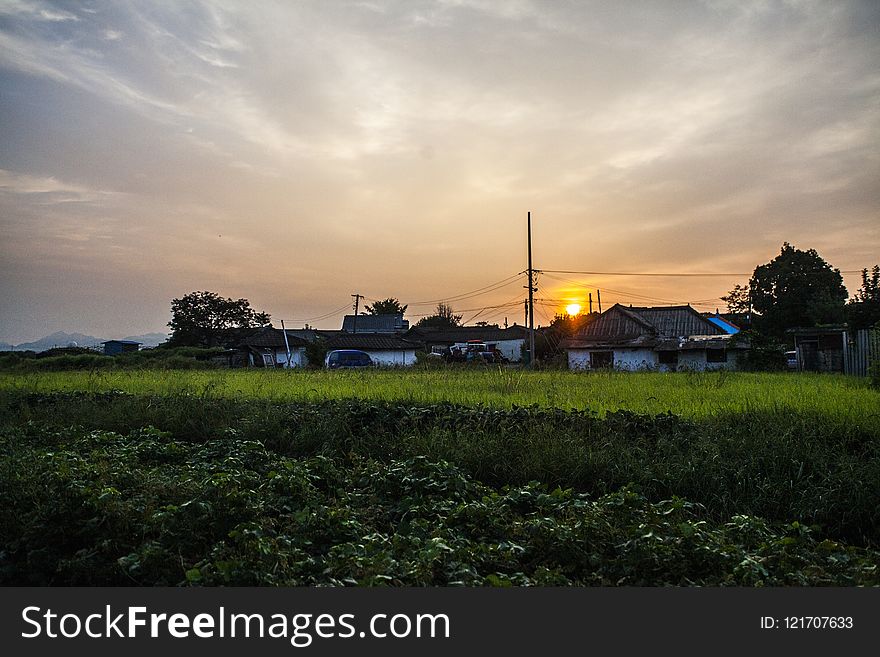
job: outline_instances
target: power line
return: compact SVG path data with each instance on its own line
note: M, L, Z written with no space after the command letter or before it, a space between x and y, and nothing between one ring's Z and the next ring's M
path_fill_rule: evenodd
M591 271L561 270L555 270L543 269L542 272L569 274L598 275L607 276L640 276L663 277L742 277L744 276L751 277L753 272L726 273L720 272L613 272ZM840 270L840 274L853 274L860 273L864 270L861 269L857 270ZM802 272L805 273L823 273L821 272Z
M521 272L516 274L509 276L496 282L482 287L472 291L437 299L422 301L408 302L407 306L429 305L437 303L446 302L450 303L456 301L461 301L497 290L512 284L518 280L523 274Z

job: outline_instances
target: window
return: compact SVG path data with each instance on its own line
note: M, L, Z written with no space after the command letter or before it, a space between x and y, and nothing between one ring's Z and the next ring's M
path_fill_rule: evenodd
M727 353L726 349L707 349L706 354L706 363L727 363Z
M678 351L658 351L659 359L659 363L663 365L677 365L678 361Z
M604 351L602 352L590 352L590 365L591 369L602 368L609 368L613 367L613 352L609 351Z

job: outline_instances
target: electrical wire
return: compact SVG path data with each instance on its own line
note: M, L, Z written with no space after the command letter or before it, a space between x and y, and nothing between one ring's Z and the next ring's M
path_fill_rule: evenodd
M469 292L463 293L456 295L430 300L409 302L407 306L429 305L442 302L447 303L455 302L482 295L510 285L517 281L522 275L522 273L518 273L500 280L496 282Z

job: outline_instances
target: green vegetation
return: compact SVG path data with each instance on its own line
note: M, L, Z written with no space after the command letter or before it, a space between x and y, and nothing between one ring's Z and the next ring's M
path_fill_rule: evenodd
M697 506L677 498L654 503L627 489L593 500L573 492L532 484L496 490L479 483L449 464L420 457L384 463L362 457L289 459L232 433L223 439L186 444L151 428L124 435L102 431L51 433L30 428L4 436L0 491L0 525L3 529L0 583L100 585L151 584L512 585L877 585L879 553L818 539L797 522L776 528L761 520L738 514L725 523L706 522Z
M880 398L866 379L821 374L701 372L687 373L573 373L565 371L526 372L520 369L477 368L449 368L424 370L344 371L217 370L169 373L160 371L103 371L13 374L0 372L0 390L15 390L36 393L59 391L105 392L117 390L139 395L190 395L236 399L262 399L279 402L353 398L414 403L450 403L467 406L482 405L500 408L534 405L565 409L591 410L600 413L623 409L642 414L673 413L687 418L700 419L736 413L782 412L819 416L830 422L854 425L880 433Z
M161 347L125 353L114 356L108 356L86 349L71 349L67 348L38 353L28 352L0 352L0 370L20 375L29 372L44 372L73 371L91 373L97 370L148 370L215 369L219 365L210 359L224 354L224 350L219 348L180 347L176 348Z
M488 369L345 372L225 371L147 371L33 372L0 375L0 584L467 584L880 585L880 393L867 380L791 374L582 374Z

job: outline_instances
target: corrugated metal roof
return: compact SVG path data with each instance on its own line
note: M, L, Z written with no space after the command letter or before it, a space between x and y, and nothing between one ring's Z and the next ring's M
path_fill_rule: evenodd
M359 333L363 332L368 333L392 333L403 332L409 329L409 321L404 319L402 315L383 314L380 315L346 315L343 320L342 330L351 333L355 332Z
M719 316L708 316L706 319L720 328L726 333L731 335L739 333L740 329L733 323Z

